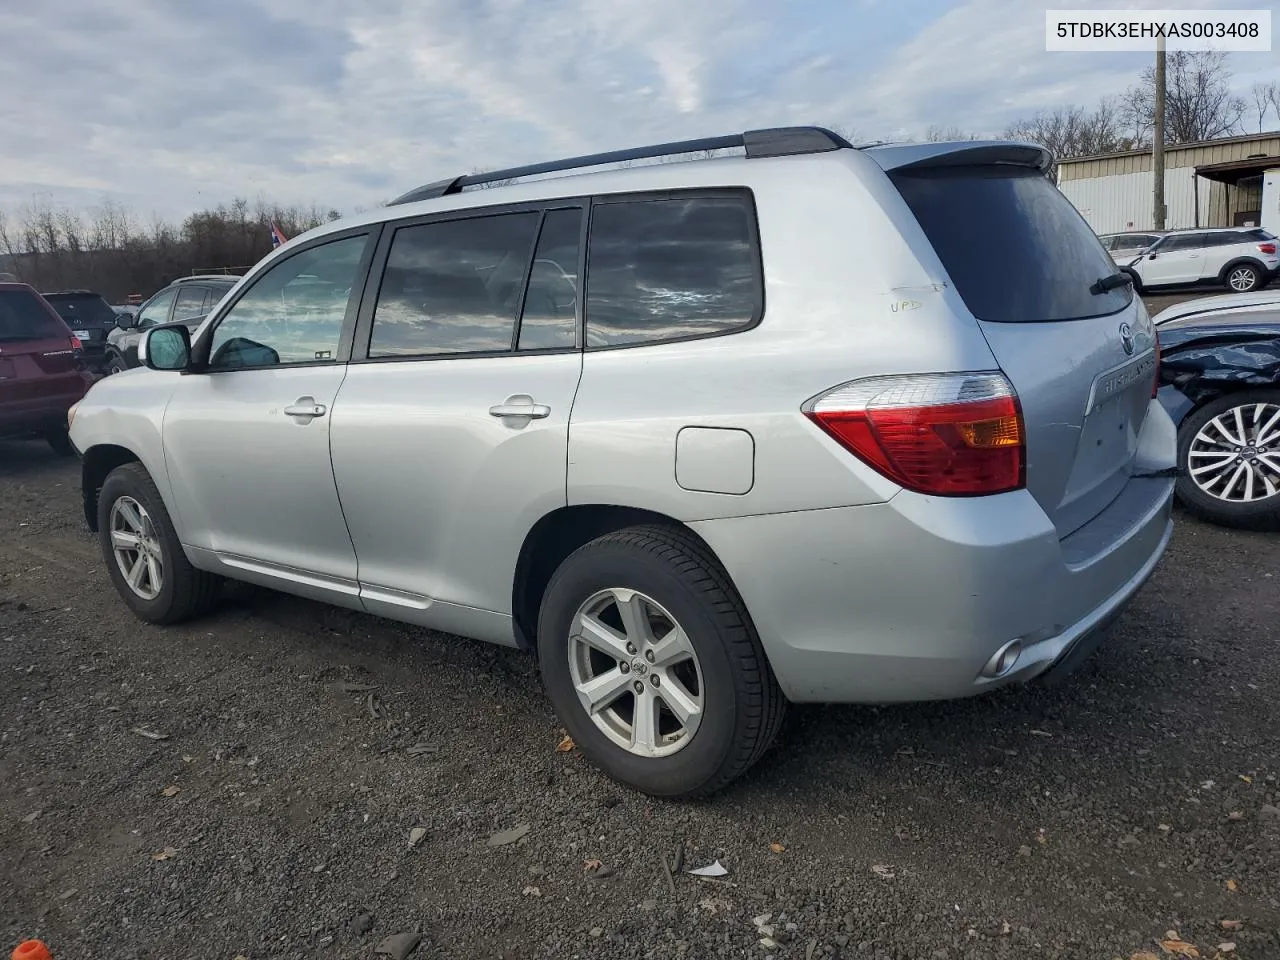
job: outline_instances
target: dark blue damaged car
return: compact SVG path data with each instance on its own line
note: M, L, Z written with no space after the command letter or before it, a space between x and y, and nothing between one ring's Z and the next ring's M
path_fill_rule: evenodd
M1178 498L1190 510L1208 520L1229 526L1280 529L1280 304L1271 307L1223 308L1162 322L1157 317L1161 354L1160 384L1157 396L1178 427Z

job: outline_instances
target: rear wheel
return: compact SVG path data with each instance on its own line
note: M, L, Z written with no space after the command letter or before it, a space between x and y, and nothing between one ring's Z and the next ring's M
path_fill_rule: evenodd
M746 611L723 569L698 540L676 527L634 527L601 537L576 551L556 571L545 594L539 618L539 651L545 683L558 715L583 753L607 774L652 795L672 797L707 795L725 786L756 762L777 734L785 704Z
M1257 267L1249 264L1239 264L1228 269L1224 277L1224 283L1231 291L1239 293L1253 291L1261 285L1262 273Z
M45 438L51 449L60 456L72 456L75 451L70 439L66 428L55 427L46 432Z
M130 463L112 470L102 485L98 506L98 533L101 549L113 583L121 597L139 618L151 623L166 624L176 623L202 614L214 603L221 579L191 566L178 539L168 512L151 477L139 463Z
M1184 474L1177 482L1178 497L1190 510L1211 521L1232 526L1273 526L1280 522L1280 390L1250 390L1222 397L1193 412L1179 428L1179 463Z

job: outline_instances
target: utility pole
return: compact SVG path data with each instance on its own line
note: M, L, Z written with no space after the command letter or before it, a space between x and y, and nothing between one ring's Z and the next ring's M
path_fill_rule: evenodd
M1153 177L1153 228L1158 231L1163 231L1166 226L1165 183L1165 159L1164 155L1165 139L1166 73L1166 58L1165 41L1163 37L1158 37L1157 41L1154 77L1155 88L1154 94L1153 143L1152 161Z

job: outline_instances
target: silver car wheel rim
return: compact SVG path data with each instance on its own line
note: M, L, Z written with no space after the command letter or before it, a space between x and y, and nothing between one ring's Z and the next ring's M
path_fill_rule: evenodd
M636 756L652 758L672 755L687 746L699 727L704 710L704 684L696 652L685 631L669 612L647 595L625 588L612 588L596 593L581 605L571 621L568 655L571 679L580 703L596 727L614 744Z
M1254 503L1277 495L1280 491L1280 403L1248 403L1228 409L1205 423L1192 439L1188 454L1188 474L1201 491L1221 501L1231 503Z
M1255 282L1254 272L1246 268L1238 268L1231 273L1229 280L1229 284L1233 290L1244 292L1250 290Z
M109 533L115 561L126 583L134 594L145 600L154 600L163 588L163 559L160 544L150 515L140 503L131 497L123 496L115 501L111 508L109 520Z

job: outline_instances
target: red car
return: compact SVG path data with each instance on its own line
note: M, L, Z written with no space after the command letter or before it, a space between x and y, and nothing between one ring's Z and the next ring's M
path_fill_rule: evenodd
M67 411L82 398L92 379L84 369L80 342L50 305L29 285L18 283L0 283L0 438L44 437L56 452L66 455L74 452L67 435Z

